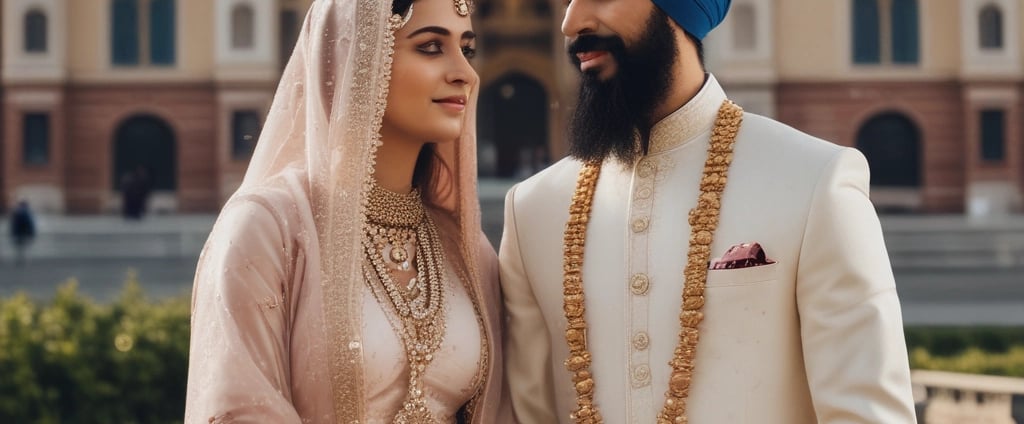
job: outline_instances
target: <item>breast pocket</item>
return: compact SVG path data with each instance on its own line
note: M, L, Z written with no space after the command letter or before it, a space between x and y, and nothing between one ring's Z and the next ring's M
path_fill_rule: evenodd
M745 268L709 270L706 284L706 288L743 286L769 282L776 280L779 267L779 262L775 263Z

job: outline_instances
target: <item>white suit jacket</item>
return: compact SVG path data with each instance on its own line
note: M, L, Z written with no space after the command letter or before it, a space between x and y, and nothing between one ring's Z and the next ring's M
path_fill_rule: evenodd
M819 140L772 120L748 113L743 118L722 202L720 222L712 247L712 257L721 256L732 244L759 242L774 264L749 268L709 271L703 320L687 414L693 424L752 423L914 423L915 418L899 303L877 216L868 198L869 173L865 159L858 151ZM697 96L653 128L650 153L633 166L606 161L598 181L586 240L583 273L596 402L606 423L654 423L668 387L669 361L678 342L680 302L689 239L688 211L696 205L699 180L717 110L726 96L712 76ZM502 287L509 320L506 349L506 371L518 420L524 423L566 423L575 404L575 390L563 363L569 352L564 337L562 239L580 162L567 158L512 188L507 195L504 233L499 254Z

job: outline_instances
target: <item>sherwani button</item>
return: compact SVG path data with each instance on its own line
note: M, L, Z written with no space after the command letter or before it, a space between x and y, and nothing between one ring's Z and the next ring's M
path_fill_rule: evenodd
M652 190L649 188L644 187L639 190L638 190L636 195L638 199L646 199L650 198L652 194Z
M640 273L634 275L631 280L630 284L631 292L635 295L639 296L644 295L648 292L650 283L649 278L644 274Z
M648 365L639 365L634 368L632 374L633 382L634 386L646 386L650 381L650 369Z
M631 227L634 233L640 233L644 231L648 228L649 224L649 219L645 217L637 218L633 220Z
M647 178L651 177L654 173L654 165L647 159L642 159L638 164L636 170L638 176L642 178Z
M637 332L632 341L634 349L641 351L647 349L649 342L649 338L646 332Z

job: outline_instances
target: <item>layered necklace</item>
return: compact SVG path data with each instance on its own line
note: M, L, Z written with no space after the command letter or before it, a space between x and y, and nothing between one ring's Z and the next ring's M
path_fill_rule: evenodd
M711 245L718 225L722 194L726 184L728 171L732 161L735 138L742 120L743 110L727 99L719 109L708 150L701 181L697 206L689 212L688 219L691 229L688 258L684 271L684 285L679 318L680 324L679 340L670 363L671 371L665 402L657 417L657 424L672 424L687 423L686 403L695 367L695 356L700 333L698 328L703 319L704 293L706 284ZM563 307L568 323L565 334L570 353L565 365L571 374L577 395L577 406L569 417L576 423L594 424L603 423L603 419L593 399L595 384L590 368L592 356L587 343L587 323L585 319L585 302L582 275L585 241L595 188L601 167L601 162L585 164L580 171L569 212L569 217L564 235L563 253L564 257Z
M366 212L366 223L363 244L367 261L363 268L367 283L377 301L397 318L391 323L402 340L410 370L407 396L392 423L398 424L437 423L427 406L423 390L422 377L434 354L441 346L445 333L445 303L444 252L437 228L427 212L416 189L408 194L394 193L379 187L374 181L371 185Z

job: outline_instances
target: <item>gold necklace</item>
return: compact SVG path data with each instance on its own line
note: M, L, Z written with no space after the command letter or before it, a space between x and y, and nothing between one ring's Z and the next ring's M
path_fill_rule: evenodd
M681 305L679 341L669 364L672 370L665 402L657 417L657 424L672 424L687 423L686 402L695 366L696 349L699 338L699 325L703 319L704 294L707 277L710 248L719 219L722 193L725 187L737 132L742 121L743 110L727 99L720 107L710 142L700 185L700 193L697 206L689 212L690 235L688 261L684 269L684 286ZM571 375L577 395L577 406L569 418L578 424L603 424L603 419L593 399L595 384L590 368L592 356L588 349L582 270L586 234L594 192L601 167L601 162L585 163L580 171L569 212L569 217L564 235L563 253L564 257L563 307L568 324L565 335L570 357L564 362Z
M436 419L427 407L421 377L442 343L445 333L445 261L443 248L437 229L422 203L417 191L405 195L389 192L372 183L366 211L367 224L364 230L363 244L366 260L363 269L364 275L374 297L382 306L391 310L399 322L391 322L403 342L410 371L407 396L393 420L394 424L437 423ZM415 262L417 276L410 281L413 288L395 283L384 256L386 250L393 259L395 249L404 249L407 244L397 247L391 244L397 240L408 241L410 232L415 234L414 240L418 242L406 258Z

